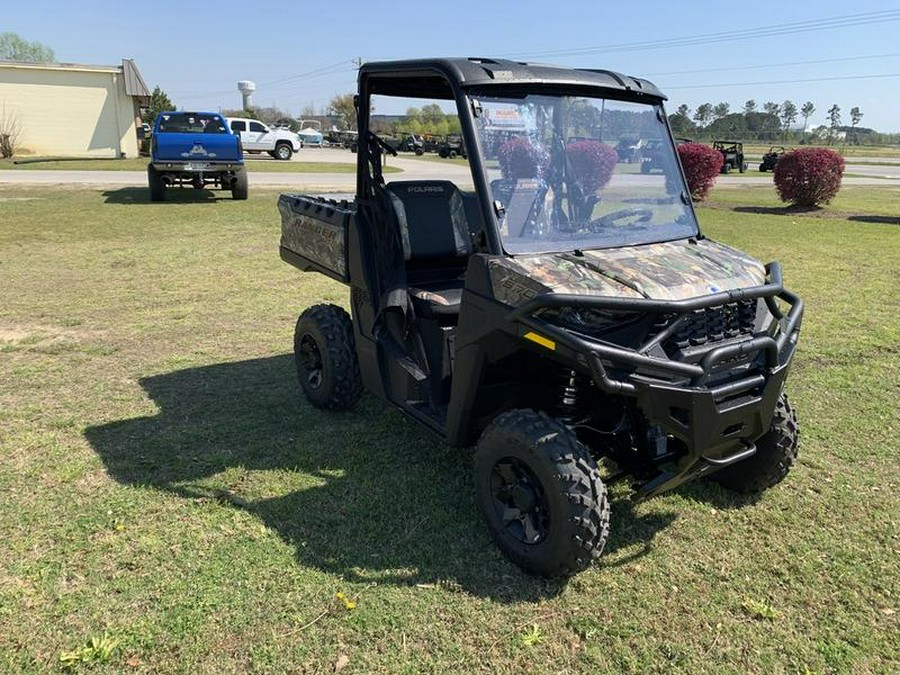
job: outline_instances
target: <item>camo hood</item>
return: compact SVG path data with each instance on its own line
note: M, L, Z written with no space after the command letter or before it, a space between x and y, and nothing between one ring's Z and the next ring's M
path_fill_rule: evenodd
M702 240L684 240L613 249L586 251L581 255L561 253L492 258L489 263L495 298L512 305L518 305L539 294L550 292L613 297L676 300L700 297L721 291L752 287L764 284L766 275L764 267L760 262L730 247L706 239Z

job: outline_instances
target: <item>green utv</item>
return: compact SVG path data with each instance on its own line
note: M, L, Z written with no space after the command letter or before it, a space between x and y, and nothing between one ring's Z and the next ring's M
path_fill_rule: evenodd
M765 264L701 235L663 108L664 96L649 82L608 71L575 69L488 59L463 58L367 63L359 70L359 141L357 195L345 200L285 194L278 199L282 222L281 258L302 270L319 272L350 286L350 314L335 305L316 305L300 314L293 344L301 387L313 405L334 411L352 407L365 387L455 447L473 446L476 499L499 549L527 572L544 576L570 575L585 569L602 551L609 532L610 508L605 483L629 479L635 500L649 498L693 480L707 477L739 492L758 492L782 481L797 456L797 420L783 390L801 323L803 301L783 287L779 263ZM432 101L458 114L469 166L446 163L447 180L384 180L382 154L394 152L370 127L370 112L391 97ZM642 173L638 164L619 162L615 147L636 136L658 144L660 172Z

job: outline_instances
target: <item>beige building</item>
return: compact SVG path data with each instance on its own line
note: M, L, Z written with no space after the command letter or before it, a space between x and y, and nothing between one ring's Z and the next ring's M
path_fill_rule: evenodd
M21 149L17 155L93 157L136 157L138 153L138 129L140 125L140 106L148 103L150 94L133 61L125 59L120 66L93 66L89 65L28 63L0 61L0 119L15 120L20 130L19 144Z

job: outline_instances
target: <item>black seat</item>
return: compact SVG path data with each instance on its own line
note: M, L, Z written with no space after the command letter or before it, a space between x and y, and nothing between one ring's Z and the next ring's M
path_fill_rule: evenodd
M435 180L431 181L394 181L385 186L398 221L403 245L409 291L417 315L426 318L458 315L466 265L473 248L463 196L455 185L448 181Z

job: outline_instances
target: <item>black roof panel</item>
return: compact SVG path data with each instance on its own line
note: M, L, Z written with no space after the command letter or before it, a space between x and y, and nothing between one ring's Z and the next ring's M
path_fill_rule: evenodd
M660 99L666 98L650 81L606 70L578 69L555 65L515 62L509 59L473 58L441 58L372 62L362 64L359 77L369 77L373 80L371 89L373 93L401 96L431 96L437 98L452 98L446 86L447 79L462 88L495 86L544 85L551 87L600 88L624 93L633 96L645 95ZM430 82L428 78L437 78Z

